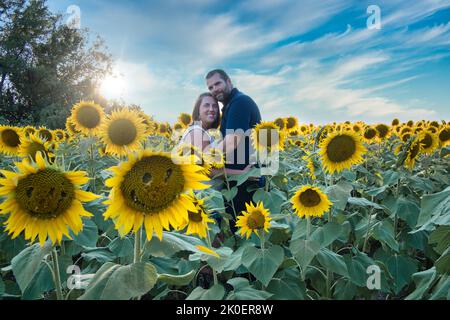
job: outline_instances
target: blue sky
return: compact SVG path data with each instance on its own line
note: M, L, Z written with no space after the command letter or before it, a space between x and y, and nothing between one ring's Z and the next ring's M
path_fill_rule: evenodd
M112 0L48 0L51 11L65 13L71 4L80 8L81 26L104 38L115 60L115 71L126 83L117 94L128 103L139 104L148 113L160 121L174 122L180 112L191 112L196 97L206 90L203 75L212 68L222 68L228 72L235 86L252 97L259 105L264 120L271 120L280 116L296 115L301 123L325 123L334 121L361 120L369 123L390 122L395 116L404 121L426 119L450 119L450 0L390 1L305 0L253 0L239 1L205 0L126 1ZM368 5L377 5L380 10L381 29L369 29L366 22L372 14L367 12Z

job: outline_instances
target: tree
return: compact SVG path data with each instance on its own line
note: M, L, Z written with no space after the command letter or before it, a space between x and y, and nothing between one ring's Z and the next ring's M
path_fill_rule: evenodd
M67 117L73 104L82 99L97 99L95 89L102 78L111 71L112 59L102 39L97 36L90 45L89 30L85 29L79 30L66 25L62 15L50 12L46 4L46 0L0 0L0 114L10 123L15 125L22 124L45 125L51 128L63 128Z

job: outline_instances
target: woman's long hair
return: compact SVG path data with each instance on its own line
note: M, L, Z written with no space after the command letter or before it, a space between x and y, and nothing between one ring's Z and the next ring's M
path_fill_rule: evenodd
M196 121L200 121L200 113L199 115L200 108L203 98L208 97L215 99L210 93L203 93L201 94L200 94L196 101L194 105L194 108L192 114L192 121L191 125ZM211 129L216 129L219 127L220 121L220 108L218 113L217 118L213 123L211 127Z

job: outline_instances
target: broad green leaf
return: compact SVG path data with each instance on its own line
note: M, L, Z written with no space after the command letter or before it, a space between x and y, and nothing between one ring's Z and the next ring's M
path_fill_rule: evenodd
M338 282L335 287L334 291L333 298L339 300L352 300L355 296L357 293L356 287L353 282L342 280L338 281Z
M368 265L370 265L363 260L358 256L344 255L343 258L346 264L348 272L348 279L353 283L358 286L363 287L367 285L367 276L368 278L367 269Z
M395 184L399 180L400 176L401 175L397 172L391 170L387 170L387 171L382 172L383 182L384 186L389 186Z
M418 300L423 298L425 293L429 290L433 283L436 277L436 270L434 266L433 268L420 272L415 273L412 275L412 279L414 282L416 287L414 291L405 298L405 300Z
M326 268L335 273L339 274L343 276L348 276L348 271L344 259L341 255L337 254L330 250L326 248L321 248L319 253L317 255L317 259L322 266Z
M412 228L416 227L418 217L420 212L420 209L418 205L412 201L403 197L400 197L397 201L395 211L398 217L407 222L407 224Z
M88 219L83 219L83 230L76 235L75 236L72 232L71 235L75 243L81 246L91 248L95 248L98 240L98 230L97 226L92 220Z
M340 210L344 210L346 206L349 196L350 198L350 193L353 188L353 187L349 182L341 180L336 184L326 188L325 192L329 198L329 200L333 203L333 207Z
M217 284L208 289L204 289L201 287L196 287L186 299L187 300L222 300L225 294L225 290L223 286L219 284Z
M436 269L438 273L450 275L450 247L449 247L435 263Z
M241 246L228 257L223 262L223 270L225 271L236 270L242 263L242 255L244 251L247 247L251 245L249 242L243 242L245 243Z
M325 247L331 244L335 240L339 237L342 231L342 225L335 222L328 222L328 223L323 226L324 227L318 227L313 233L312 232L311 239L316 241L320 243L321 247Z
M266 290L274 295L270 299L279 300L306 300L306 288L305 283L301 281L298 270L292 269L288 270L283 270L276 273L266 289Z
M39 269L42 261L45 256L50 253L52 249L52 245L50 241L47 241L42 248L39 244L32 245L26 248L15 257L11 260L12 270L17 282L23 294L26 289Z
M260 202L260 201L264 203L264 207L268 209L269 209L270 213L275 214L281 213L280 212L280 208L283 203L286 199L285 195L277 189L273 189L269 192L268 192L263 189L258 189L253 196L253 201L256 203Z
M197 271L193 270L188 273L183 275L160 274L158 276L158 281L162 281L170 285L183 286L188 285L192 280L195 276L196 272Z
M221 191L224 197L228 202L235 198L236 194L237 196L238 189L237 187L233 187L229 190L225 189Z
M240 186L243 183L248 180L249 177L256 177L260 176L260 169L255 167L252 168L252 169L247 172L243 174L235 175L229 175L228 180L231 181L237 181L236 186Z
M437 221L441 216L448 216L450 213L450 187L447 187L446 189L440 192L434 194L428 195L424 195L421 201L421 208L417 224L417 227L422 227L421 229L431 230L431 225Z
M5 291L5 285L3 281L1 275L0 277L0 297L2 297L4 295Z
M357 206L368 207L372 207L376 209L384 209L379 204L375 203L364 198L359 198L351 197L347 199L349 203Z
M223 271L224 265L224 261L229 257L230 257L233 252L231 248L226 247L222 247L217 249L213 249L213 251L220 255L220 259L212 255L203 252L196 249L196 253L190 255L189 258L190 261L194 261L198 260L205 261L213 268L219 273Z
M132 241L129 237L125 237L123 238L117 237L112 241L108 244L108 248L118 257L126 257L132 255L134 252L134 246Z
M304 274L306 272L306 268L310 263L315 256L319 253L320 249L320 245L317 241L311 240L304 240L298 239L290 242L290 249L297 262L298 262Z
M445 300L449 300L450 298L450 276L446 275L447 276L442 276L438 282L434 287L433 289L433 293L430 297L429 299L432 300L438 300L436 299Z
M394 229L392 225L389 221L385 220L373 227L373 237L383 243L390 247L393 250L397 252L399 251L399 245L394 236Z
M107 247L104 247L100 248L96 248L88 250L87 250L81 254L83 258L87 261L90 261L95 260L101 263L110 262L114 260L116 258L115 254L110 251Z
M273 295L267 292L255 289L254 287L250 285L248 280L244 278L239 277L237 278L232 278L226 282L231 285L234 290L229 293L226 300L265 300L271 297Z
M275 273L283 261L284 257L284 250L279 246L272 246L267 249L258 249L254 247L248 247L243 253L242 258L242 262L245 267L260 281L266 286L267 286Z
M429 239L429 243L432 244L438 244L434 247L435 251L441 254L449 247L450 247L450 226L438 226L438 228L430 234Z
M156 282L158 276L155 267L149 263L139 262L124 266L108 262L103 265L97 272L83 295L78 299L83 300L127 300L143 295L152 289Z
M145 244L144 249L144 253L156 257L162 257L171 256L176 253L180 251L185 251L198 252L197 245L201 245L206 246L203 242L197 238L190 236L185 235L174 232L163 232L163 238L161 242L157 237L152 237L152 239Z
M394 280L394 290L395 294L398 294L404 286L408 284L411 280L412 275L417 271L417 266L414 260L408 257L398 255L394 255L388 259L386 264L389 272L392 276Z

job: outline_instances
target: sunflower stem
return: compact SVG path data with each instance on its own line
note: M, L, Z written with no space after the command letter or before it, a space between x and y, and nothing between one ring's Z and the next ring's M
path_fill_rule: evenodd
M58 259L58 254L55 247L54 246L51 252L53 267L53 275L56 291L57 296L57 300L63 300L63 296L62 291L60 273Z
M225 167L224 170L224 174L225 180L227 187L227 189L230 193L231 191L230 187L227 173ZM234 221L238 220L237 219L237 215L234 204L233 199L233 197L230 201L232 206L234 217Z
M306 217L307 221L307 227L306 240L308 241L310 237L311 228L311 224L310 217L309 215Z
M217 272L216 271L214 267L210 267L212 268L213 275L214 285L218 284ZM210 248L212 248L212 244L210 235L208 231L206 232L207 236L206 240L209 247Z
M133 262L136 263L140 262L141 258L141 239L142 227L140 227L136 233L135 235L134 252L134 257Z

